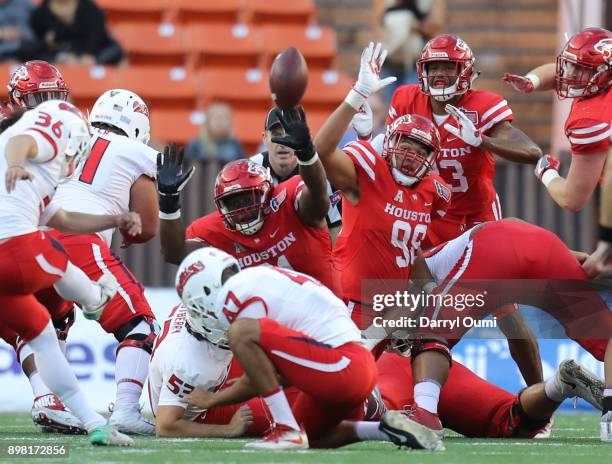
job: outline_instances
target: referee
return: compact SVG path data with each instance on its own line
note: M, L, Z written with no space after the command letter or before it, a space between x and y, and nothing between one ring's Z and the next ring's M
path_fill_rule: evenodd
M252 156L251 161L268 168L275 184L276 185L296 175L299 175L299 169L296 157L292 149L275 143L271 142L272 137L284 135L284 130L280 122L279 115L281 114L281 110L274 106L268 113L265 120L263 138L263 142L267 150ZM333 187L328 181L327 185L330 202L330 207L327 216L327 221L330 232L330 236L333 244L340 230L342 222L341 213L341 192Z

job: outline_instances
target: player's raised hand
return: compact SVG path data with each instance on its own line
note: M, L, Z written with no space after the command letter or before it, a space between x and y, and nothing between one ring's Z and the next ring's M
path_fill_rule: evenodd
M139 214L134 212L130 212L122 214L116 216L116 225L119 229L127 231L128 235L134 236L139 235L142 231L142 227L141 218Z
M509 73L505 73L503 77L503 81L507 84L511 86L514 90L525 94L533 92L535 90L535 86L533 81L527 77Z
M482 136L479 130L475 126L473 122L461 111L452 105L448 104L445 107L445 111L454 119L458 127L455 127L448 123L444 124L444 128L449 132L462 140L469 145L476 147L480 146L482 143Z
M229 428L230 430L228 434L229 437L238 437L244 435L248 429L253 423L253 413L250 407L245 404L238 409L234 414L229 424Z
M298 109L283 110L279 116L279 120L285 132L285 135L272 137L270 141L288 147L294 150L300 164L313 164L312 161L315 155L315 150L306 120L306 115L301 105Z
M358 79L349 93L345 100L351 106L358 111L362 105L369 96L396 81L396 77L392 76L382 79L380 77L381 70L387 55L387 50L382 48L382 44L370 42L368 46L362 52Z
M192 166L187 172L183 172L184 147L177 152L177 147L174 143L164 147L164 153L158 153L157 160L157 187L159 195L159 201L160 213L170 215L174 215L180 210L180 191L187 185L195 170L195 166ZM169 216L168 219L173 219Z
M369 105L366 100L359 110L352 118L351 125L355 131L359 139L365 140L369 140L372 134L373 130L373 114L371 109Z
M17 180L26 180L33 179L33 175L22 166L16 165L14 166L9 166L6 171L5 180L5 185L7 193L10 193L15 187Z

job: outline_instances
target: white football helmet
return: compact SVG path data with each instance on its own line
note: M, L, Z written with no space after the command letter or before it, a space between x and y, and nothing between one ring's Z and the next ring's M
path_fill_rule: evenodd
M147 144L150 138L150 125L148 108L144 101L136 94L130 91L122 89L113 89L106 92L99 97L93 106L89 118L90 124L98 123L102 123L114 126L126 133L128 138Z
M227 326L224 318L220 318L216 306L216 299L223 284L222 277L225 270L232 267L235 272L239 271L239 263L233 256L213 247L206 247L194 251L185 258L180 265L176 277L176 290L187 310L187 321L191 329L215 344L222 346L228 346L226 334Z

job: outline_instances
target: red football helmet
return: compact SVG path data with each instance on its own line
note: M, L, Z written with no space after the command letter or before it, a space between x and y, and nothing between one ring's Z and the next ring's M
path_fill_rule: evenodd
M588 28L571 37L557 57L557 61L555 78L557 95L561 98L589 97L598 93L607 88L612 82L612 32L601 28Z
M227 227L245 235L253 235L261 229L268 210L274 187L270 173L267 169L247 159L229 162L218 174L215 184L215 204Z
M422 179L432 167L439 152L440 142L440 136L438 130L432 121L419 115L410 114L399 117L387 128L384 141L382 156L390 166L395 180L402 185L411 185ZM418 144L407 144L405 139Z
M57 68L48 62L36 60L34 61L29 61L18 67L12 74L8 85L9 101L14 105L24 108L30 109L35 107L41 103L48 100L67 100L69 92L63 77Z
M461 39L454 35L448 34L444 34L435 37L428 42L422 50L420 58L417 62L417 72L421 90L426 94L440 101L446 101L457 95L462 94L469 90L472 83L478 75L474 70L473 65L475 61L474 55L470 47ZM430 62L455 62L455 70L453 76L455 79L453 83L443 88L439 88L431 85L435 82L436 76L428 76Z

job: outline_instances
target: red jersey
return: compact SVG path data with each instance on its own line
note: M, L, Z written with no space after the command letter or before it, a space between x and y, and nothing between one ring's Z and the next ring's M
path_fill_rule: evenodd
M610 124L612 120L612 87L606 91L589 98L578 98L573 101L570 113L565 124L565 133L571 145L571 150L573 155L581 155L595 153L607 152L610 147L611 128Z
M326 226L320 228L307 226L302 222L298 212L300 194L304 184L300 176L295 176L275 187L273 197L270 203L270 210L261 229L256 233L249 236L227 228L218 212L214 212L196 220L188 228L186 232L187 239L199 239L236 257L241 267L245 268L266 263L304 273L312 276L336 293L337 289L333 279L330 235Z
M352 160L356 169L360 194L358 203L354 205L344 197L343 202L343 226L334 248L334 263L340 274L343 298L370 304L370 296L362 295L362 280L375 281L382 286L375 291L395 291L394 286L404 286L409 277L413 261L432 219L443 216L450 203L451 193L449 188L437 174L431 173L413 187L404 186L396 182L387 163L367 141L357 141L348 144L343 150ZM363 289L365 294L373 290L368 284L368 289Z
M448 216L470 217L481 216L482 210L486 208L487 213L496 199L496 192L493 183L495 168L494 158L492 152L478 147L472 147L448 132L444 127L445 122L457 126L452 118L447 118L443 123L437 126L440 133L441 148L436 163L439 174L452 188L453 200L448 212ZM490 92L481 90L468 90L459 101L457 105L472 121L482 134L487 135L494 126L504 121L512 121L513 114L506 100L502 97ZM397 117L407 114L418 114L436 122L433 116L429 96L421 92L417 84L399 86L392 99L387 120L388 125Z

